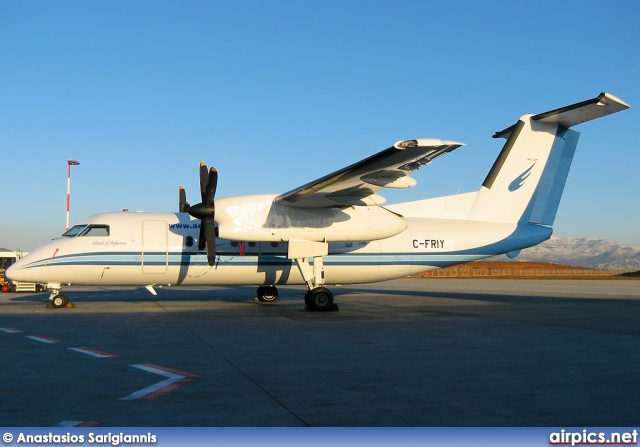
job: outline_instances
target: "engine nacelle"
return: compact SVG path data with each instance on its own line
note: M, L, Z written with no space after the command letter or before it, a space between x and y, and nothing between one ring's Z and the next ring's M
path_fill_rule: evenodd
M216 213L215 217L219 230L219 237L231 240L276 242L294 239L329 242L344 241L368 241L387 238L406 230L407 224L404 218L383 208L376 206L353 206L342 208L295 208L274 203L275 195L254 195L224 198L215 201Z

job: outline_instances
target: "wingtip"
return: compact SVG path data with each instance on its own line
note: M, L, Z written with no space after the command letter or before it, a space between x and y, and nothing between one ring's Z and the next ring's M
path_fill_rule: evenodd
M622 100L617 97L616 96L606 92L602 92L598 97L599 103L596 105L603 106L609 105L608 101L611 101L617 103L622 107L627 108L632 108L629 104Z

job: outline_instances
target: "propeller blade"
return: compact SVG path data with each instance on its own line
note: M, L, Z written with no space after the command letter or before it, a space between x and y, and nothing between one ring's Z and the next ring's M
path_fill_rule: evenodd
M217 186L218 175L217 170L213 167L211 167L208 174L208 180L205 197L204 196L203 203L208 207L214 207L214 199Z
M204 222L206 242L206 248L208 264L212 267L215 263L216 249L215 243L216 235L216 230L213 218L207 218Z
M198 244L198 250L204 250L206 245L205 231L205 227L204 222L201 221L199 233Z
M200 168L200 178L201 194L201 198L203 205L205 202L207 188L207 186L209 182L209 175L207 167L205 163L201 161Z
M179 191L179 212L184 213L188 212L190 205L186 200L186 194L185 190L183 186L180 186Z

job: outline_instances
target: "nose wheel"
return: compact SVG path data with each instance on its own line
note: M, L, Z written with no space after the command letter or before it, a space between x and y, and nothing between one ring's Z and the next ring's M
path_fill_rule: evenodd
M69 302L68 297L64 295L60 294L57 295L52 298L51 303L54 308L62 308L67 306Z
M51 289L51 294L49 298L50 302L46 304L48 308L59 308L74 307L73 303L71 303L66 295L60 293L61 289L60 290L59 286Z

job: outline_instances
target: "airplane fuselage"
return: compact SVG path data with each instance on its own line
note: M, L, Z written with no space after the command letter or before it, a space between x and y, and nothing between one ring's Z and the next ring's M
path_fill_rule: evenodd
M61 236L33 251L11 274L18 281L23 274L31 280L49 284L51 288L60 285L238 285L242 284L269 285L301 285L306 284L294 260L287 258L288 241L242 242L216 239L216 264L209 266L205 251L198 250L196 241L200 223L185 213L110 213L93 216L79 223L102 231L85 232L73 237ZM330 242L328 256L323 257L327 284L350 284L380 281L403 277L439 268L513 251L536 244L551 237L551 228L537 225L483 222L453 219L415 218L406 217L406 229L394 236L371 241Z

